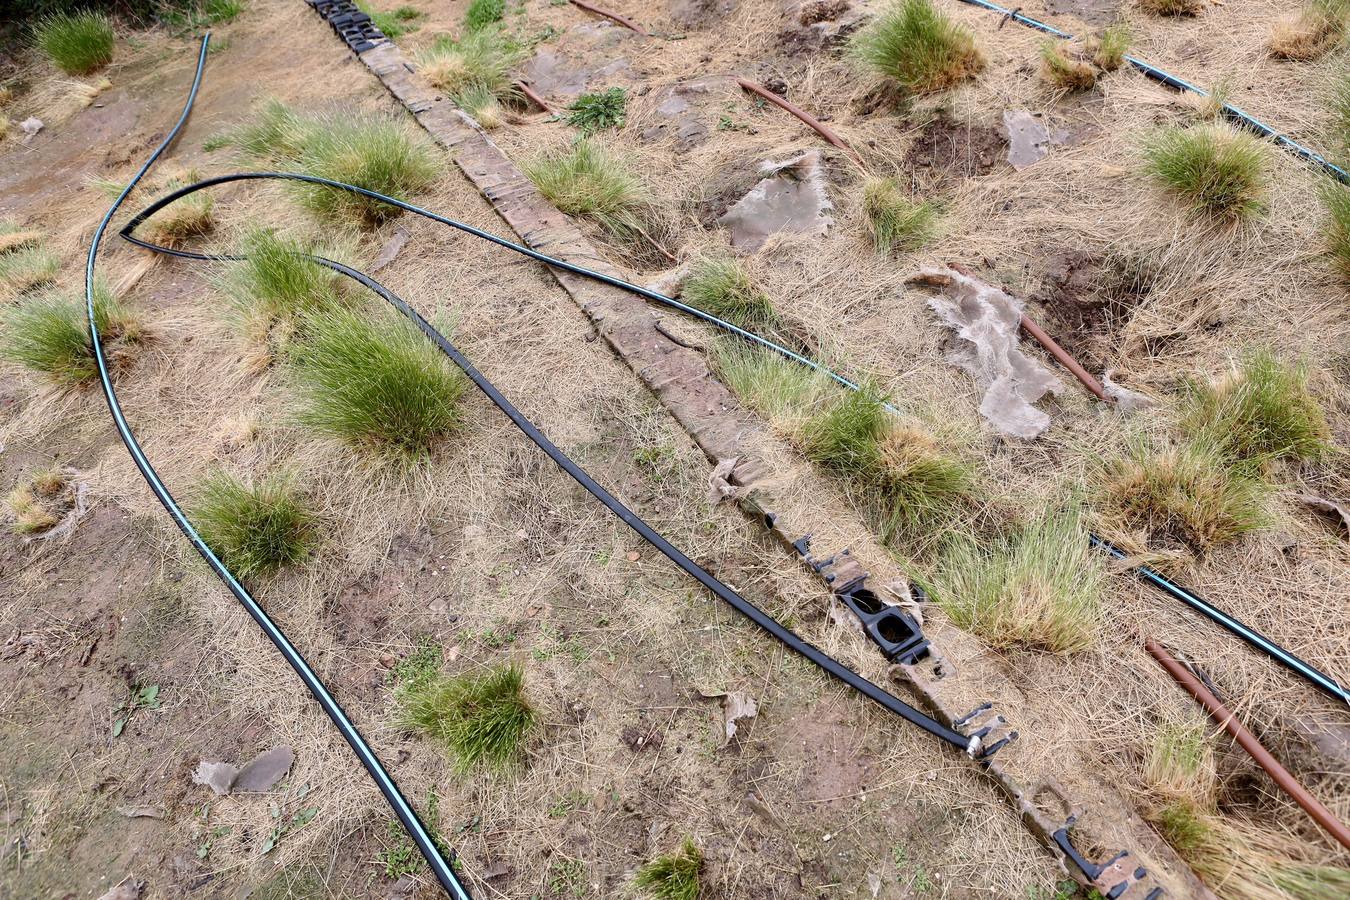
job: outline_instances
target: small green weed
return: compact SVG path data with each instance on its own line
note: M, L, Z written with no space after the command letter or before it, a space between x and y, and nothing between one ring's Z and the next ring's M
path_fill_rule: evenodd
M567 107L570 112L566 119L567 123L588 135L604 129L622 127L626 118L626 91L621 87L612 87L602 91L582 94L577 100Z
M701 890L700 874L703 864L702 854L690 838L686 837L679 850L670 854L659 856L642 866L638 871L633 884L644 895L663 900L697 900Z
M882 255L919 249L932 237L936 215L934 207L926 202L914 202L895 178L871 178L864 184L862 209L864 226L876 252Z
M899 0L884 11L852 40L851 51L864 63L882 76L893 79L913 93L926 93L946 88L972 77L984 68L983 55L976 49L972 33L937 10L930 0Z
M1187 129L1167 128L1159 132L1146 144L1144 152L1148 174L1190 204L1195 212L1220 219L1237 220L1250 217L1262 210L1267 178L1266 174L1267 146L1255 138L1222 125L1199 125Z
M298 421L316 431L408 463L418 460L458 427L461 421L459 404L468 382L409 322L384 317L372 323L351 311L336 310L308 315L305 320L306 341L292 345L291 361L301 408Z
M216 555L240 577L270 574L285 566L298 564L308 556L315 539L315 517L301 498L292 480L277 475L250 485L221 471L205 480L190 516L202 538Z
M81 75L89 73L111 62L115 51L115 36L111 21L104 15L90 11L56 13L40 20L34 28L35 44L61 69L68 74Z
M159 697L160 688L158 684L134 686L128 697L114 710L110 736L115 739L121 735L132 716L140 710L151 710L158 709L161 705Z
M1102 70L1108 72L1117 70L1123 65L1133 37L1128 24L1121 22L1107 27L1092 39L1089 46L1093 61Z
M405 725L440 742L454 757L458 771L465 772L481 764L496 769L504 769L516 762L534 725L535 713L524 694L522 669L514 664L479 675L439 678L408 686L400 695Z

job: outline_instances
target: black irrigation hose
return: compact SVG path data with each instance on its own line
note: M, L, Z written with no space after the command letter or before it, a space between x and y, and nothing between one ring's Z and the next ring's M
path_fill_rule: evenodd
M1344 184L1350 184L1350 174L1311 149L1300 144L1239 108L1224 102L1222 108L1225 116L1254 132L1272 140L1295 155L1321 169ZM1023 14L1016 9L1008 9L987 0L959 0L962 2L995 12L1015 22L1061 39L1072 39L1073 35ZM1154 66L1134 56L1125 55L1125 61L1146 76L1174 89L1191 92L1201 96L1210 96L1210 92Z
M685 312L761 347L801 364L851 390L859 391L859 385L818 362L726 321L652 290L545 254L491 233L440 215L410 203L359 187L314 176L295 173L255 172L216 176L182 187L160 198L132 219L121 232L123 237L147 249L162 250L130 234L141 222L179 198L214 185L246 180L281 179L343 190L383 202L484 239L553 267L574 273L638 295L662 305ZM1350 694L1332 679L1290 653L1147 566L1137 566L1134 571L1142 578L1265 652L1337 699L1350 703ZM1097 536L1090 535L1091 544L1118 558L1124 558L1125 554ZM898 412L887 403L886 408L893 413Z
M191 91L177 123L118 196L100 222L92 238L86 265L86 301L89 332L102 388L119 435L150 488L183 533L289 663L350 746L424 856L434 876L449 895L457 900L470 900L470 896L381 762L310 665L242 584L216 556L198 534L151 465L126 420L114 389L100 340L95 313L93 287L96 256L108 224L125 199L180 132L189 115L200 86L209 42L209 33L203 37Z

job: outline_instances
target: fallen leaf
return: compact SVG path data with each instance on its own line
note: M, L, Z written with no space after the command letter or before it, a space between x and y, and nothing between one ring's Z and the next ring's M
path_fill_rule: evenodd
M294 761L294 753L289 746L281 745L260 754L247 764L235 777L230 788L231 792L265 792L275 786L289 771Z
M1346 537L1350 537L1350 509L1340 503L1313 495L1295 494L1295 499L1310 508L1322 514L1333 522L1339 522L1339 530L1343 531Z
M708 500L711 504L715 505L725 499L737 497L738 488L730 483L730 479L739 457L733 457L724 459L720 459L708 478L709 490Z
M224 796L228 795L238 771L235 767L227 763L216 761L201 760L196 771L192 775L193 783L209 786L217 796Z
M711 693L700 691L701 695L709 699L720 698L723 717L724 732L723 747L727 746L736 735L740 721L756 717L758 711L756 700L740 690L721 693Z
M148 804L140 804L138 805L130 805L118 807L117 812L122 815L129 818L146 818L163 819L166 813L164 807Z

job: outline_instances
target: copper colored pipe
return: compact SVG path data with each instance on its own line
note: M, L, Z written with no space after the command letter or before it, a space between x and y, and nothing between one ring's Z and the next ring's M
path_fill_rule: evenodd
M1272 778L1280 788L1300 805L1321 827L1344 847L1350 850L1350 830L1314 797L1310 794L1200 681L1165 650L1151 639L1145 645L1148 651L1208 712Z
M818 133L830 144L849 153L857 161L861 163L861 159L855 150L829 128L814 117L791 102L757 83L738 76L736 80L740 87L755 94L785 110L806 124Z
M1027 316L1022 315L1020 325L1026 331L1046 349L1057 361L1067 369L1095 395L1103 401L1107 400L1104 390L1098 380L1087 371L1051 337Z
M645 37L651 36L645 30L626 17L593 5L582 0L570 0L574 5L582 9L609 19Z
M522 80L517 80L515 84L522 94L546 112L556 115L556 110L548 104L545 99L530 87L528 83Z

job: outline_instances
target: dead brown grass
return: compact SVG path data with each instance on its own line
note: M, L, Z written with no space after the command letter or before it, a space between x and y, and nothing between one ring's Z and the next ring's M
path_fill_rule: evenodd
M1350 5L1343 0L1309 0L1298 13L1285 16L1274 25L1267 45L1271 56L1277 59L1307 61L1317 59L1341 44L1345 36L1347 15L1350 15Z

